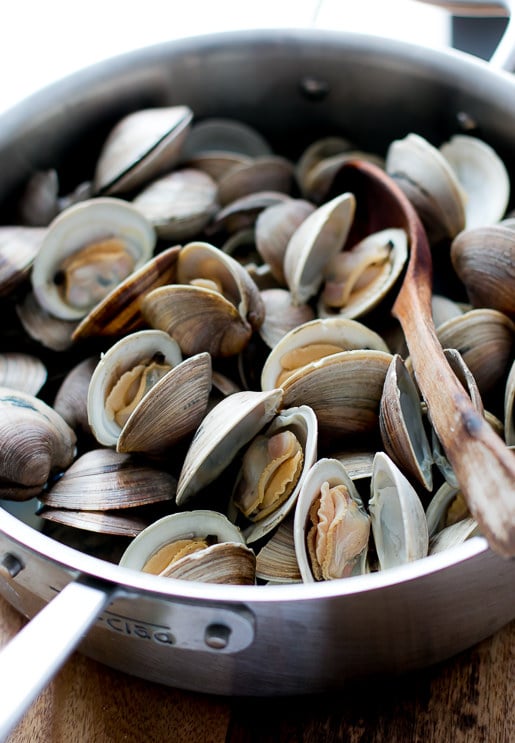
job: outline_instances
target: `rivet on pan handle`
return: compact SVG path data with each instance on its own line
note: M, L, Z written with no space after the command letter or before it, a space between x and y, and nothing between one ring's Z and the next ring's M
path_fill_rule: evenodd
M111 593L105 588L72 581L24 627L5 647L0 653L0 741L4 741L9 733L22 717L32 703L77 646L85 633L111 599Z

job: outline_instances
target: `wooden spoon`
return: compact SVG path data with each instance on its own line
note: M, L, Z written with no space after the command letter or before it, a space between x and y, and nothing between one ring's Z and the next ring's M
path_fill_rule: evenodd
M453 469L472 516L476 519L491 548L505 557L515 557L515 455L474 408L469 397L448 363L436 334L431 311L432 281L432 259L427 237L415 209L393 179L377 166L366 161L354 160L343 165L334 186L353 192L357 200L356 236L366 228L369 232L390 227L402 227L407 231L410 247L410 257L404 280L391 312L399 321L404 332L417 382L428 409L431 422Z

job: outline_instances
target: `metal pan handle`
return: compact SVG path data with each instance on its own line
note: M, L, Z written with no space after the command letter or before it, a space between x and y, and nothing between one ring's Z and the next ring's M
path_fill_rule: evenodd
M502 69L512 72L515 67L515 23L513 19L513 9L515 5L515 0L418 0L421 2L445 8L456 15L488 17L501 16L508 17L509 21L505 31L497 47L489 61L492 66L497 69Z
M105 588L78 582L71 582L24 627L5 647L0 653L0 741L4 741L9 733L20 720L31 704L80 642L84 635L111 599L111 593Z

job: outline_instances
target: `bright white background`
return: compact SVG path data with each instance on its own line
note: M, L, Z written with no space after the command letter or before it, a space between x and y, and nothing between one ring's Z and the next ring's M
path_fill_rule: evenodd
M262 27L311 27L351 30L404 39L426 46L447 46L450 36L450 21L446 11L411 0L140 0L136 3L129 0L88 0L79 4L68 0L18 0L4 4L0 48L0 111L6 109L47 84L88 65L123 52L175 38L218 31Z

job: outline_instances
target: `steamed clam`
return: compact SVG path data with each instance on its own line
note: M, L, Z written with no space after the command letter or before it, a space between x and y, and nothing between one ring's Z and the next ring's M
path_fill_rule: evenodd
M374 460L369 507L372 531L380 568L384 569L422 558L428 554L428 527L423 505L417 493L399 469L385 453L377 452Z
M179 478L176 500L179 507L218 477L237 455L238 451L254 437L277 413L282 401L282 390L277 389L266 392L244 391L235 393L224 398L208 412L196 431L185 457Z
M285 517L293 507L307 472L316 459L318 442L317 419L313 411L306 405L295 408L283 409L263 432L254 437L242 456L242 463L236 479L230 505L229 517L239 523L238 513L243 516L248 526L243 530L248 543L256 541L276 527Z
M288 378L307 365L327 356L347 350L372 349L388 353L388 347L380 335L360 322L339 317L332 318L318 318L300 324L288 332L275 344L264 363L261 378L262 389L269 389L283 385Z
M305 582L312 582L316 580L331 580L365 572L370 530L370 519L364 508L360 497L344 466L338 460L328 459L321 459L314 464L305 479L300 493L298 506L295 513L294 536L297 559L302 577Z
M149 324L166 332L176 339L185 355L206 351L215 356L225 356L237 354L248 342L254 329L258 328L263 320L264 312L258 289L244 268L233 258L209 243L194 242L182 247L177 262L177 282L152 290L142 299L142 311Z
M192 168L183 168L164 175L148 184L131 202L149 221L154 227L159 237L168 240L183 240L191 238L203 230L218 209L218 188L214 180L203 171Z
M192 512L186 511L166 516L150 525L133 540L122 556L119 564L125 567L161 576L214 583L251 584L255 582L255 555L246 545L240 531L219 512L200 509Z
M40 498L41 502L48 506L79 510L101 511L141 506L167 500L174 500L176 482L174 477L165 471L157 469L133 458L128 454L121 453L108 449L101 448L89 450L75 460L62 475Z
M515 264L515 231L502 223L483 225L463 231L454 238L451 247L451 258L455 270L465 286L469 300L474 307L487 307L501 311L513 319L515 318L515 272L512 268Z
M122 200L105 197L84 201L62 212L48 227L39 250L35 257L31 277L33 290L40 305L49 313L64 320L79 320L114 287L151 257L155 244L155 233L151 225L134 207Z
M39 494L52 474L70 465L76 455L76 437L74 432L62 418L47 404L35 396L3 386L0 390L0 435L2 446L0 456L0 497L16 500L25 500Z
M387 373L381 398L379 419L382 441L386 452L407 476L419 482L428 490L432 491L432 470L433 458L428 438L425 432L420 395L416 386L401 357L397 353L392 359Z
M330 258L340 252L344 245L353 221L355 210L355 196L351 193L344 193L319 207L304 219L291 236L285 251L283 268L286 281L295 303L302 304L317 293L323 280L323 271Z
M96 165L94 176L94 190L96 194L118 194L132 190L151 180L170 168L180 159L182 148L189 131L193 113L187 106L173 106L158 108L144 109L127 115L114 126L104 143Z
M328 316L337 312L343 317L356 318L369 312L387 295L399 277L407 259L408 253L407 235L403 229L386 229L372 233L353 246L342 250L327 263L324 270L324 284L319 303L319 316Z
M181 352L176 342L165 333L157 330L142 330L127 336L116 343L103 355L92 375L88 390L87 409L90 426L98 442L106 446L116 447L118 451L160 454L178 441L194 431L206 411L211 382L211 364L208 354L200 354L183 361Z
M36 396L47 380L48 375L47 368L40 359L35 356L29 354L18 352L0 353L0 387L6 387L15 389Z

